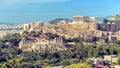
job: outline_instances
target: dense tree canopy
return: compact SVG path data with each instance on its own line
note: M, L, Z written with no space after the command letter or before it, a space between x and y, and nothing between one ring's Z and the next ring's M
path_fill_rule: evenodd
M22 37L18 34L15 34L13 35L9 37L9 36L2 39L1 38L0 45L0 68L6 68L17 67L22 68L20 67L30 68L34 67L35 68L41 68L45 66L51 67L52 66L59 66L63 65L64 66L68 66L68 68L69 68L69 64L71 68L72 66L76 65L77 67L77 65L83 66L88 63L86 61L87 58L98 57L103 57L103 55L118 55L120 52L120 47L118 46L114 46L102 45L104 46L96 45L83 45L81 42L81 38L70 39L66 40L68 42L73 41L77 41L78 45L76 45L70 48L66 48L68 49L64 51L52 52L24 52L20 49L19 49L14 45L16 45L20 42L21 38ZM50 38L52 38L58 35L53 35L47 34L51 36ZM31 35L34 35L35 33L36 32L32 32ZM6 44L6 42L11 42L11 44ZM120 65L120 59L119 57L118 62ZM88 39L88 42L91 42L91 39ZM116 41L116 43L119 43L119 41ZM27 34L27 32L24 33ZM78 63L79 62L81 63Z
M90 46L79 44L77 45L72 48L68 48L66 51L52 52L41 52L43 53L37 52L24 52L21 50L14 47L10 47L7 45L5 45L1 44L0 47L0 66L4 68L4 67L8 66L6 67L10 67L12 66L17 67L17 66L19 67L24 66L29 68L30 67L35 67L50 66L48 65L53 66L58 66L62 65L67 66L73 64L73 65L79 62L85 62L86 64L86 60L87 58L98 57L102 57L104 55L118 55L119 52L120 54L120 47L116 46L106 46L92 45L88 45Z

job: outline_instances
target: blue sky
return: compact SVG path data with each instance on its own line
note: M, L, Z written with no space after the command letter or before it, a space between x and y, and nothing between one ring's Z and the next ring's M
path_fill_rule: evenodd
M68 18L72 19L72 16L76 15L93 16L99 16L101 17L108 16L118 13L120 13L120 0L0 0L0 22L18 23L27 23L37 21L47 21L57 18Z

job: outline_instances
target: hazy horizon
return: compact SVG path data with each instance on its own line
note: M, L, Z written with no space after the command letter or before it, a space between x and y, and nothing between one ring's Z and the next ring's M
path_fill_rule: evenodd
M11 0L13 1L7 0L1 0L0 3L0 22L13 23L27 23L37 21L45 21L45 22L58 18L65 18L72 19L72 16L76 15L91 16L96 16L103 17L112 15L118 13L119 15L120 11L120 7L119 9L120 3L120 1L118 0L113 0L115 1L111 0L43 0L45 1L41 0Z

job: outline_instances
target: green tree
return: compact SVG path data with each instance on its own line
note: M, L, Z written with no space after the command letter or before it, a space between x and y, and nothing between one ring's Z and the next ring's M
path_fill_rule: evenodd
M86 63L79 63L75 64L72 64L68 66L65 67L67 68L92 68L92 66Z
M118 63L120 66L120 52L118 55Z

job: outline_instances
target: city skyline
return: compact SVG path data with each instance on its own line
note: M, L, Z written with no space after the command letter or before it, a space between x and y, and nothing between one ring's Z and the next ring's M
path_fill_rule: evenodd
M98 16L100 17L109 16L120 12L119 4L120 2L119 0L97 0L99 1L93 0L88 0L90 1L82 0L43 0L45 1L41 0L35 0L37 1L31 0L32 1L26 0L27 1L21 0L11 0L13 1L5 0L1 0L0 3L0 22L21 23L27 23L37 21L44 21L46 22L53 19L58 18L67 18L72 19L72 16L76 15L91 16Z

